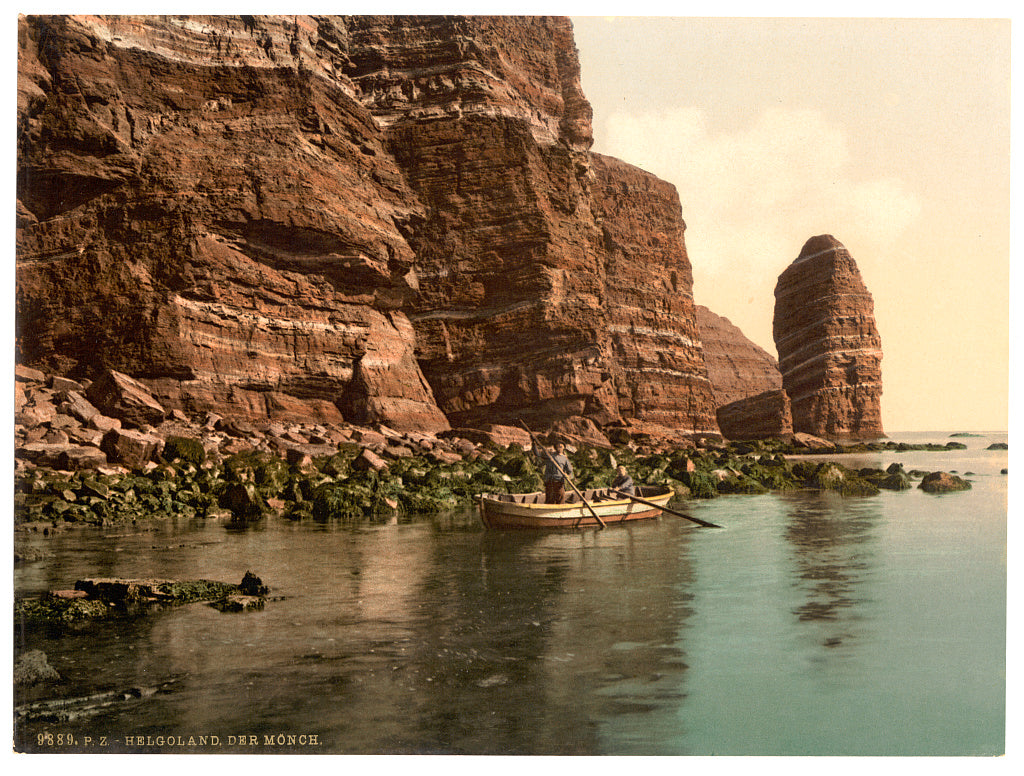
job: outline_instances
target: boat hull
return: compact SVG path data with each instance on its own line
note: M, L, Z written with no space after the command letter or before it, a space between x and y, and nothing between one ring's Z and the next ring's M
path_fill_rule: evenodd
M597 527L601 525L584 503L578 501L556 505L503 500L509 497L502 495L484 495L479 498L481 520L487 529L574 529ZM618 497L601 500L591 500L591 494L587 493L590 506L606 525L649 519L658 517L673 495L672 491L667 489L648 489L637 494L657 507ZM512 498L530 499L540 494L511 494Z

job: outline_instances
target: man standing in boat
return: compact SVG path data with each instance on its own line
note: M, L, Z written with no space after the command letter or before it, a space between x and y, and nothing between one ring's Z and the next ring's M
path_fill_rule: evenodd
M544 467L543 478L545 489L545 503L552 504L560 504L564 502L565 494L565 478L572 475L573 471L572 464L564 453L565 447L563 443L558 443L553 454L544 449L539 450L534 446L534 453L541 461Z

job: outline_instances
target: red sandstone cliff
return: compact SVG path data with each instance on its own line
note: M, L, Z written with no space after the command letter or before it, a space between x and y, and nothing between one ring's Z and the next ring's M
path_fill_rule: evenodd
M242 415L340 419L338 403L344 393L356 414L402 427L448 428L414 359L411 329L401 306L415 291L412 250L405 237L423 209L384 147L382 133L343 72L346 30L339 22L298 17L25 17L19 22L18 141L18 358L61 373L88 376L108 366L149 380L168 407L230 409ZM354 376L372 391L349 390Z
M797 259L779 276L775 291L776 299L773 330L784 387L790 398L794 431L835 439L869 439L883 436L880 412L881 382L881 343L873 315L873 300L865 286L855 262L843 245L829 234L808 239Z
M704 351L704 356L717 405L716 416L721 433L728 439L751 439L787 437L793 433L792 421L788 397L782 389L782 377L775 359L768 353L745 336L742 331L728 320L699 305L696 308L696 318Z
M678 198L671 186L625 164L589 155L591 125L569 21L544 17L73 17L23 17L19 22L17 347L19 360L63 375L90 376L110 367L145 381L168 409L229 411L242 416L313 418L436 430L459 424L526 417L545 422L581 415L600 423L631 418L700 433L716 431L713 400L693 315L691 281Z
M601 221L605 257L607 329L616 370L619 405L624 417L697 432L718 434L713 386L708 377L692 292L692 272L684 241L685 226L676 187L635 167L609 157L593 154L595 209Z
M769 391L776 391L782 389L782 377L775 359L766 351L745 336L742 331L727 318L718 315L702 305L696 305L696 317L700 338L703 344L704 358L718 407Z
M416 330L420 362L442 409L457 427L486 420L513 421L521 414L542 423L572 415L591 415L603 421L619 415L608 384L611 367L604 328L599 236L591 210L589 183L590 108L580 91L578 63L568 20L538 17L356 17L349 21L353 79L366 103L385 127L389 146L411 187L428 209L426 218L409 239L416 253L420 295L409 312Z

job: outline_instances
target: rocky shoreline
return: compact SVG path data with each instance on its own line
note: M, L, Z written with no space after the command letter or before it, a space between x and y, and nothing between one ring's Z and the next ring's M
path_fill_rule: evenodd
M471 507L481 493L541 491L540 467L530 451L530 435L523 429L499 425L431 434L354 426L269 423L261 427L209 414L197 421L176 410L166 414L143 386L118 373L107 374L100 388L18 366L17 375L14 518L16 563L42 562L46 554L22 541L28 534L49 534L77 526L128 525L170 519L216 520L240 527L268 519L328 521L386 521ZM609 486L618 464L624 464L637 482L671 486L678 501L801 489L829 490L845 496L868 496L915 487L934 493L971 489L970 479L949 472L909 470L896 461L884 469L851 469L830 456L858 452L965 449L961 441L915 445L886 441L839 444L800 433L784 439L728 442L718 437L693 439L650 424L596 426L581 419L543 430L544 442L565 441L581 489ZM169 604L205 601L228 612L260 609L268 590L250 573L240 585L199 580L79 580L72 591L51 591L40 599L18 601L15 612L18 622L68 624L119 615L133 615Z
M472 505L478 494L494 492L533 492L542 486L525 430L496 424L482 429L458 429L432 434L344 425L267 423L261 426L208 414L198 421L177 410L165 414L144 387L121 374L108 373L99 388L18 366L15 437L15 530L53 531L69 524L106 525L150 519L186 518L215 519L245 523L268 518L328 520L375 519L403 514L434 513ZM932 472L906 471L896 462L884 470L851 470L834 461L809 463L798 456L857 452L964 449L963 443L911 445L889 441L839 444L798 433L784 440L726 442L718 438L688 438L646 423L599 428L581 418L579 423L562 423L545 430L545 440L567 442L581 488L608 486L616 464L625 464L637 482L671 485L679 499L801 488L830 489L846 495L871 495L883 489L907 489L916 478L923 489L967 489L971 483L961 477L925 478Z

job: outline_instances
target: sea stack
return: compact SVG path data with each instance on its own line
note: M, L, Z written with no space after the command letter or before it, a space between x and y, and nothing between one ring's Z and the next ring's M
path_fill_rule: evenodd
M807 241L796 260L781 274L776 285L773 330L784 389L790 398L793 430L831 439L870 439L884 436L880 413L882 348L873 313L873 299L864 284L854 259L842 244L830 235L819 235Z

